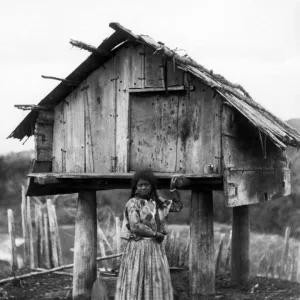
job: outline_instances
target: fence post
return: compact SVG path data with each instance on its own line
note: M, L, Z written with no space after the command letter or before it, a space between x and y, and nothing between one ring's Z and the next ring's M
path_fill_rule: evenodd
M217 254L216 259L216 267L215 265L216 270L216 274L218 274L220 270L220 265L222 254L223 244L225 236L225 235L223 232L220 236L220 240Z
M51 254L52 262L54 267L58 267L59 263L58 262L57 243L56 233L55 228L55 222L54 220L52 207L52 203L51 199L47 199L47 207L49 223L50 234L51 250Z
M11 259L12 265L12 271L15 272L18 268L17 256L15 240L16 237L15 232L15 228L13 212L11 209L9 209L7 210L8 218L8 228L10 239L11 248L12 260Z
M225 262L225 269L226 271L230 271L231 257L231 251L232 235L232 230L230 230L229 235L227 246L227 254Z
M291 229L292 228L288 226L285 231L284 252L283 250L283 253L281 263L280 278L283 278L286 274L286 270L288 257L289 247L289 241Z
M59 231L58 223L57 218L55 205L53 203L52 205L52 209L54 222L55 228L55 233L57 242L57 246L58 260L59 265L63 265L63 258L61 245Z
M44 231L44 246L45 252L44 250L45 256L45 266L46 268L50 268L51 267L50 258L49 238L49 227L48 216L46 208L46 206L45 205L43 213Z
M34 255L33 238L32 224L31 211L31 202L30 197L27 197L27 221L29 240L29 253L30 257L29 260L30 264L30 268L35 268Z
M21 205L22 223L22 229L24 241L24 247L23 245L24 253L24 266L29 266L30 262L29 253L30 246L29 245L29 237L27 223L27 199L25 193L25 188L26 187L22 186L22 200Z

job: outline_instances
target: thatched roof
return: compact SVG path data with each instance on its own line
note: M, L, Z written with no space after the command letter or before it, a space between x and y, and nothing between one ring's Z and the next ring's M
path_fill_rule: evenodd
M252 99L248 93L239 85L231 83L222 76L213 73L187 56L180 56L177 52L172 50L161 43L158 43L150 37L145 35L136 35L116 22L109 25L116 31L109 37L97 48L103 52L103 56L96 53L91 54L84 62L69 75L66 79L76 82L80 82L89 76L93 71L101 66L110 58L107 53L113 54L114 48L120 44L128 40L145 44L153 48L154 52L172 59L176 63L177 67L192 74L219 93L223 98L227 102L231 105L243 115L256 127L273 141L278 147L285 149L288 145L300 147L300 135L297 130L273 115ZM74 86L69 86L61 83L56 87L38 104L41 105L54 106L74 90ZM26 136L31 136L37 116L37 111L31 111L11 134L9 137L17 138L21 140Z

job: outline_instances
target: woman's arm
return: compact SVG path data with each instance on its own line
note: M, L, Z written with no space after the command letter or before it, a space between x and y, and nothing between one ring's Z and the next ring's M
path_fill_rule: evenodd
M176 188L176 183L178 179L176 176L172 178L170 184L170 191L172 198L172 203L169 211L172 212L180 212L183 207L183 204L180 199L180 194Z
M183 204L180 199L180 194L178 190L174 189L172 190L170 190L172 198L172 203L169 211L172 212L180 212L182 210L183 206Z
M154 230L153 230L148 226L141 222L140 215L138 207L137 208L132 202L127 209L129 223L130 229L131 232L136 234L140 236L147 237L155 237L156 233Z

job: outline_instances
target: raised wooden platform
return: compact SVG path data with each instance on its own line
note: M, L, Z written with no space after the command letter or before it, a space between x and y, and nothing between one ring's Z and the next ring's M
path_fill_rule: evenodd
M77 193L83 190L97 190L120 189L130 189L131 180L134 173L130 173L32 173L28 174L29 180L29 184L27 192L27 196L38 196L47 195L64 194ZM223 178L222 174L204 174L200 175L190 174L184 174L185 178L189 179L181 189L189 189L197 187L202 189L217 190L223 190ZM181 175L183 174L170 173L154 173L157 179L157 185L158 189L168 189L170 185L170 179L175 175Z

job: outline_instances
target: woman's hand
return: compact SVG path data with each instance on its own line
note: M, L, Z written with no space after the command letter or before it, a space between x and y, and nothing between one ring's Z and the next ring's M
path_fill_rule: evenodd
M164 239L164 237L165 237L162 233L158 232L155 234L155 238L158 243L162 243Z
M170 184L170 190L173 190L177 188L181 188L185 186L191 185L192 183L191 181L184 176L182 175L176 175L172 177Z

